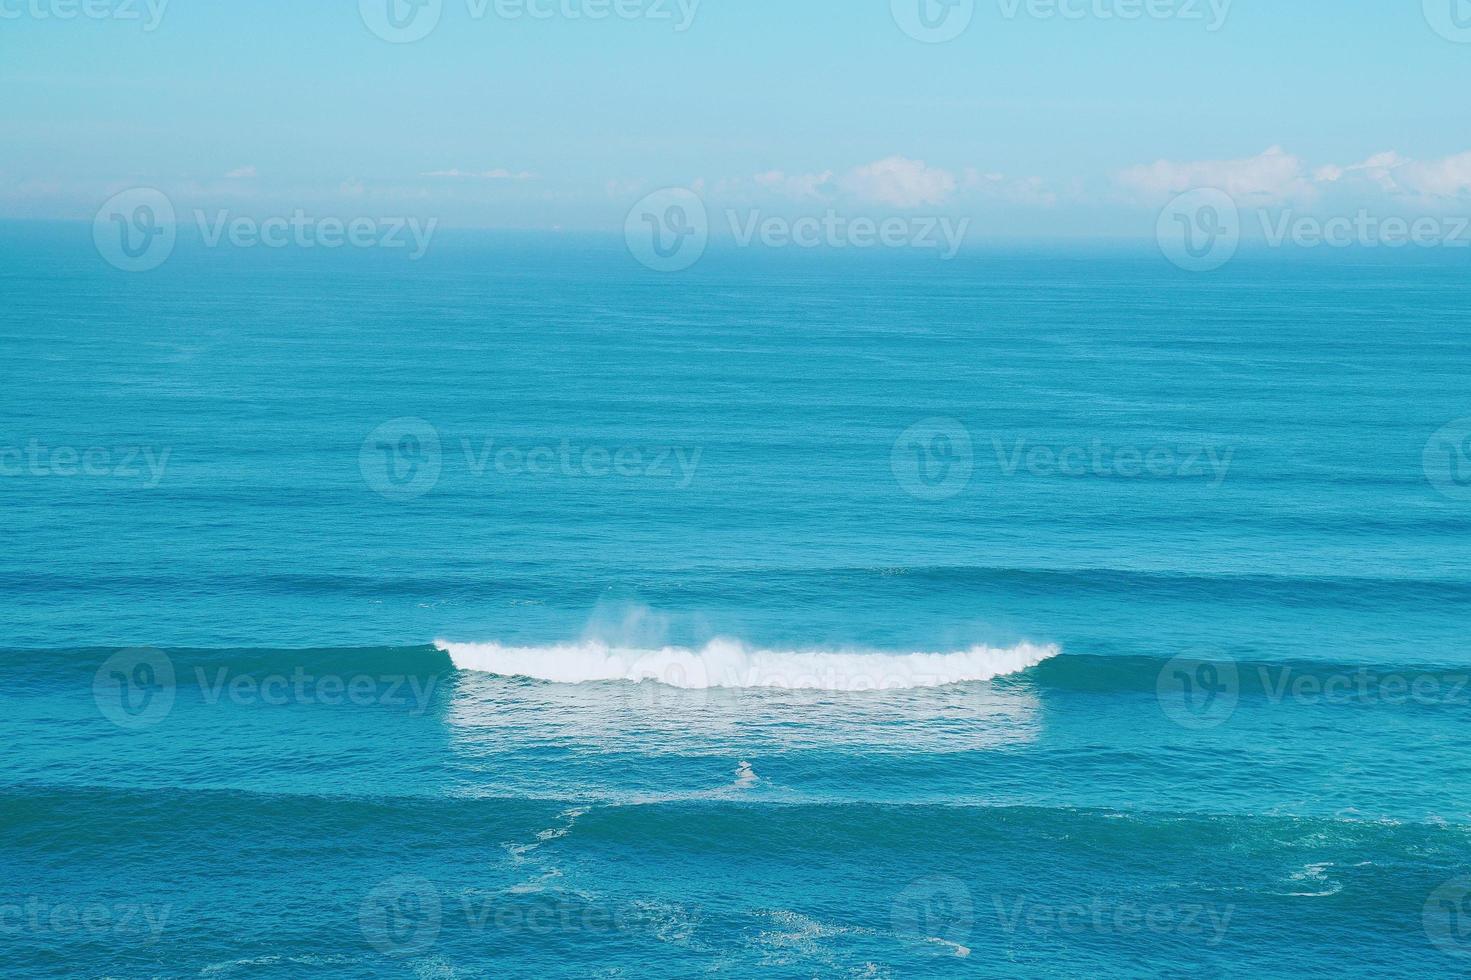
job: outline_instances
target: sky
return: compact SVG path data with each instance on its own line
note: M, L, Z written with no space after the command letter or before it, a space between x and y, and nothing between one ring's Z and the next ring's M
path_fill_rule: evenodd
M690 188L713 208L786 215L963 216L996 237L1147 235L1170 197L1200 187L1220 188L1245 205L1347 215L1362 207L1399 215L1471 213L1471 0L249 0L0 0L0 218L92 219L108 196L135 186L159 188L181 207L226 209L235 214L431 215L446 227L619 230L637 199L665 187Z

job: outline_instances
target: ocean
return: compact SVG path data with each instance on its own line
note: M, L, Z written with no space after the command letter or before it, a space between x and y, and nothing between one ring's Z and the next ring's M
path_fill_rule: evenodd
M86 224L0 224L0 476L5 540L0 552L0 921L7 977L675 977L1423 976L1464 974L1471 959L1471 343L1464 256L1454 252L1245 252L1223 270L1191 274L1143 246L1074 244L974 247L955 257L714 247L693 269L663 274L637 264L620 241L589 236L442 234L421 260L384 250L180 246L161 269L129 274L100 260Z

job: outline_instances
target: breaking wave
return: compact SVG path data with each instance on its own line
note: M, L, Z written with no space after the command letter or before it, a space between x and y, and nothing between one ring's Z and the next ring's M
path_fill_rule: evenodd
M751 649L734 640L715 640L699 649L679 647L644 649L593 642L520 648L493 643L457 643L439 640L435 647L449 655L457 669L564 684L599 682L659 683L676 688L764 688L850 692L935 687L986 680L1027 670L1061 653L1059 647L1024 644L1008 648L978 646L959 652L835 652Z

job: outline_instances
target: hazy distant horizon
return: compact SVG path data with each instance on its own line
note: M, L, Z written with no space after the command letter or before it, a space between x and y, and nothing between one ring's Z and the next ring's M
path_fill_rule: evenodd
M239 9L187 6L160 0L96 0L89 15L60 20L65 0L1 4L0 78L17 97L0 120L0 219L92 220L116 193L156 187L177 206L264 217L294 213L433 218L446 228L618 231L645 196L671 187L694 191L712 212L807 217L965 219L994 238L1148 237L1173 196L1200 188L1221 189L1243 210L1410 219L1471 213L1471 137L1463 126L1462 98L1471 42L1451 0L1389 6L1362 0L1334 4L1333 14L1243 0L1133 0L922 1L717 4L711 0L556 0L369 0L316 9L274 0Z

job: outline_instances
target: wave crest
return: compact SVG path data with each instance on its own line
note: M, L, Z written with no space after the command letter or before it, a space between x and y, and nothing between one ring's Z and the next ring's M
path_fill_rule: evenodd
M538 647L517 647L491 643L457 643L439 640L435 647L449 655L457 669L566 684L621 681L632 683L653 682L684 689L757 688L851 692L936 687L989 680L1029 669L1062 652L1057 646L1024 644L1009 648L976 646L964 651L944 653L915 652L903 653L846 652L750 649L735 640L715 640L699 649L676 647L649 649L615 646L595 641Z

